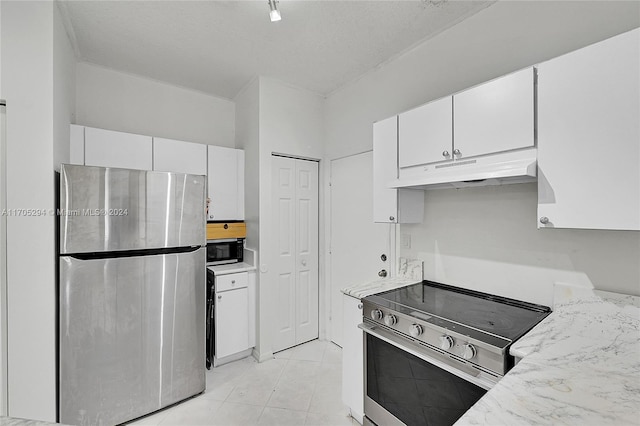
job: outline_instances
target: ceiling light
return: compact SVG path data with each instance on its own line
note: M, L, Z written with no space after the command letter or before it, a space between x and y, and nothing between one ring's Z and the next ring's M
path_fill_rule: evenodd
M276 0L268 0L269 5L270 9L270 18L271 22L281 21L281 16L280 12L277 8L277 5L278 1Z

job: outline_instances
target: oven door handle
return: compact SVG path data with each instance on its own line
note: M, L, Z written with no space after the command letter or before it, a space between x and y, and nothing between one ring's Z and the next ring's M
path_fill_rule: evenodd
M370 335L386 342L431 364L487 390L494 386L497 382L498 378L476 369L427 347L422 345L418 346L417 344L379 327L380 326L363 323L357 326L366 333Z

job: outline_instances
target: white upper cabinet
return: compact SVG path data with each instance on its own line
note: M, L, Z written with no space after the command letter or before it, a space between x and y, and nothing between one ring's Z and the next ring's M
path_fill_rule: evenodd
M244 150L213 146L208 147L208 194L210 201L207 220L216 221L244 220Z
M458 159L534 146L534 113L535 69L529 68L496 79L453 95L454 125L454 143L453 158Z
M162 171L185 173L197 175L207 175L207 145L153 137L153 170Z
M640 28L543 63L539 67L538 92L538 227L626 230L640 230Z
M388 184L398 178L398 118L396 116L374 123L373 129L373 222L394 223L418 223L422 222L424 210L424 191L405 189L401 190L388 188Z
M452 159L453 145L452 110L452 97L450 96L403 113L399 115L399 126L398 163L399 167L406 167Z
M93 166L110 167L134 169L147 170L152 170L152 137L87 127L85 127L84 134L84 165Z

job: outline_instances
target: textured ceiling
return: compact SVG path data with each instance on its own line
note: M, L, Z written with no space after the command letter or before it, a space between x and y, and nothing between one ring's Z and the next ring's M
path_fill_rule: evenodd
M232 99L256 75L267 76L324 95L328 94L416 44L438 33L488 6L489 1L291 1L279 1L282 21L274 23L269 22L267 0L257 1L62 1L60 5L79 60L201 91L217 96Z

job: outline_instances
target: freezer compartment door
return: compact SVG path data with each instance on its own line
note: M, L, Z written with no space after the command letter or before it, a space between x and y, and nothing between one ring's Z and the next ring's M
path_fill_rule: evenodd
M63 163L61 167L59 216L60 224L60 252L64 254L134 250L205 245L205 177L176 173L69 165Z
M206 303L205 248L193 252L176 254L92 260L82 260L64 256L60 258L59 325L59 421L64 424L85 425L114 425L133 419L199 393L205 389L205 307Z

